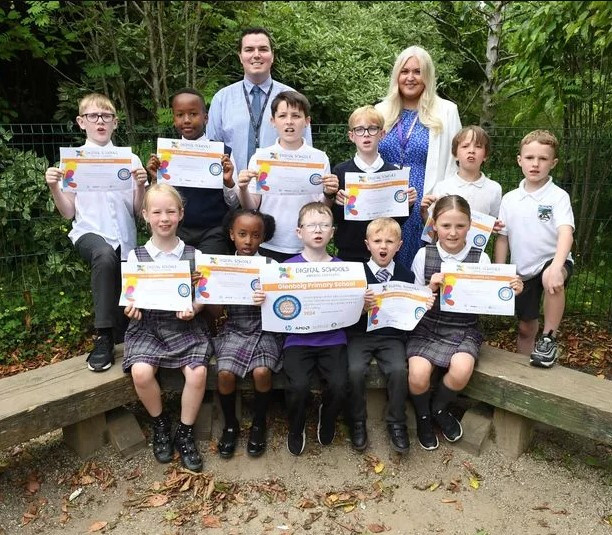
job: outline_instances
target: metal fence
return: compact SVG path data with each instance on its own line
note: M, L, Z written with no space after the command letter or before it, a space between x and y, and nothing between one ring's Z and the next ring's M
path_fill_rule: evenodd
M554 171L555 181L571 194L576 220L576 241L574 245L575 271L568 290L566 314L591 320L612 328L612 285L605 282L612 281L612 264L610 250L612 240L609 236L612 196L610 168L612 145L612 131L572 131L556 132L561 141L560 162ZM7 188L0 183L0 295L27 295L61 289L70 291L71 285L85 285L89 275L76 277L69 268L70 262L79 263L67 238L62 243L67 248L54 259L41 240L49 240L42 228L67 234L71 225L55 212L40 210L22 214L6 211ZM4 146L26 152L30 151L52 163L59 159L59 147L80 145L83 139L81 131L73 124L14 124L0 126L0 136L5 137ZM515 127L497 127L490 130L492 150L484 169L487 176L501 183L504 193L516 187L522 177L516 159L519 142L528 129ZM327 152L331 162L340 162L352 156L355 147L348 141L346 125L313 125L314 144ZM129 132L119 129L115 136L115 144L125 146L129 144L144 163L155 149L156 137L174 137L173 130L152 130ZM50 261L63 262L66 266L66 278L50 278L46 275ZM29 235L27 239L19 239L14 229L37 221L38 235ZM48 162L42 162L38 186L41 199L48 201L49 197L44 181L44 167ZM3 162L0 161L0 182L5 181Z

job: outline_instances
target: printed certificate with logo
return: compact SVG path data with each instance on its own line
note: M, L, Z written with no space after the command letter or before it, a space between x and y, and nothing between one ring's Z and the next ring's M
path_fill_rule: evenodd
M375 305L368 311L367 332L386 327L391 327L406 331L412 331L427 310L427 302L432 294L431 290L427 287L399 281L388 281L390 282L368 285L374 291L375 299Z
M160 161L160 167L157 173L157 179L160 184L164 182L174 186L182 186L200 188L219 189L223 188L223 170L221 159L224 153L224 143L206 140L192 140L157 138L157 154Z
M325 331L346 327L358 322L363 309L364 297L367 286L363 264L356 262L308 262L306 263L287 263L262 266L261 271L261 285L266 294L266 298L262 307L262 328L266 331L301 334Z
M136 308L143 309L174 311L192 310L191 279L189 261L170 261L168 262L123 262L121 266L122 274L122 290L119 305L124 306L132 302Z
M259 175L249 183L248 192L258 194L289 195L300 195L317 194L323 192L322 178L326 167L326 161L317 154L304 154L293 151L273 151L269 149L258 149L255 153L256 170Z
M513 315L515 311L515 292L510 286L510 282L516 277L516 266L509 264L487 264L442 262L441 271L444 275L444 282L440 289L440 306L442 311L477 314L500 315Z
M379 217L403 217L409 215L409 208L407 190L409 186L409 178L410 168L404 168L400 170L371 173L345 173L345 189L347 193L345 201L344 214L345 220L354 220L369 221Z
M196 286L195 296L196 302L207 304L230 304L253 305L253 292L259 288L259 276L260 268L265 265L267 261L265 257L258 256L214 255L206 254L196 251L196 270L201 273L201 278Z
M99 192L129 190L133 188L131 169L132 165L132 152L131 147L91 147L87 146L79 148L60 148L60 167L64 172L64 177L61 184L62 191L69 192Z
M466 238L467 243L482 250L485 249L495 225L496 218L478 211L471 211L471 225ZM433 220L430 214L427 220L421 238L424 242L432 243L434 237Z

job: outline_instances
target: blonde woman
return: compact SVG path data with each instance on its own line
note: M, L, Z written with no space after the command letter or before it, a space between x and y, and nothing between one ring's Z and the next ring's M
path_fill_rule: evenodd
M417 206L419 206L423 195L431 191L434 185L456 171L456 167L451 149L452 138L462 128L456 104L439 97L436 92L435 68L428 52L421 47L411 46L402 51L397 57L391 74L388 95L375 107L384 115L386 136L380 141L379 150L383 160L397 165L410 167L410 185L417 190ZM402 225L403 245L395 258L409 269L421 242L420 237L424 226L418 210L411 210L410 218Z

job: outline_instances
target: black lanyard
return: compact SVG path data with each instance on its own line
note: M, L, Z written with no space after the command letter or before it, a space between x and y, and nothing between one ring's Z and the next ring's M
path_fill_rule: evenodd
M243 82L242 86L245 99L249 114L250 123L254 130L255 134L255 141L256 147L259 147L259 136L260 128L262 123L264 112L272 91L273 87L273 82L271 83L270 88L266 95L266 97L261 108L259 116L256 121L254 116L251 103L244 82ZM259 88L262 92L264 91L260 88Z

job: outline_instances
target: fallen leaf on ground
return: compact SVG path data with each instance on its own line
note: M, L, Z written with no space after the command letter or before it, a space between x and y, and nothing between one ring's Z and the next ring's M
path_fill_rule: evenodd
M378 462L374 467L374 472L378 474L382 472L384 470L385 466L383 462Z
M470 486L475 489L479 489L480 485L480 481L475 477L474 476L470 476L469 481Z
M221 522L219 517L212 515L206 515L202 517L202 522L204 527L207 528L221 528Z
M436 482L432 484L428 487L428 490L432 492L439 488L441 484L441 482Z
M441 500L442 503L450 504L451 503L455 503L458 501L455 499L448 499L446 498Z
M308 498L303 498L297 505L298 508L305 509L314 508L316 507L316 503L312 500Z
M154 494L149 497L144 505L151 507L159 507L165 505L169 501L169 497L164 494Z
M125 479L128 480L136 479L137 478L141 477L142 473L141 469L137 467L128 474Z
M99 531L103 529L107 526L108 522L104 521L98 521L93 523L90 527L88 531L90 533Z
M381 533L385 531L387 531L387 529L385 525L375 524L368 524L367 529L372 533Z

